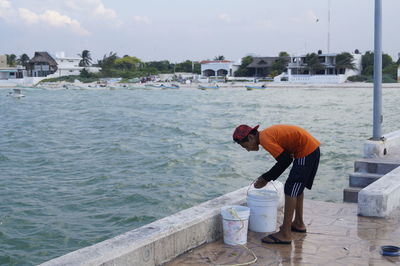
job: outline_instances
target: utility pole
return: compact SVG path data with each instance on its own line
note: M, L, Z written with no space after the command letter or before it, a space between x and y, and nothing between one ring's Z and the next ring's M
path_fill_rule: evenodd
M382 90L381 86L382 80L382 4L381 0L375 0L375 14L374 18L375 22L374 33L374 82L373 105L373 136L372 140L381 140L382 136L381 129L381 125L383 120L382 111Z
M330 51L330 0L328 0L328 27L327 42L327 52L329 55Z

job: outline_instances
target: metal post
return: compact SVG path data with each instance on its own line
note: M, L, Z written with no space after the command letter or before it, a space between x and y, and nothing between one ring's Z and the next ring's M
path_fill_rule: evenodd
M330 19L331 21L330 16L330 0L328 0L328 29L327 44L327 52L329 55L330 51Z
M373 140L380 140L382 136L381 129L382 119L383 121L382 112L382 94L381 90L382 76L382 9L381 11L382 4L381 0L375 0L375 18L374 41L374 78L373 111Z

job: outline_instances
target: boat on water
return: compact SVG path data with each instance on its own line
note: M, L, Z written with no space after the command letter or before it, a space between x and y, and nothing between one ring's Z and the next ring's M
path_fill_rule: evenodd
M146 84L143 86L147 89L158 88L160 88L160 85L150 84Z
M162 89L179 89L180 87L180 86L176 84L172 84L168 86L163 84L161 84L160 87Z
M13 89L13 92L10 92L6 95L14 98L21 98L26 96L22 94L21 89Z
M147 84L146 83L145 88L149 89L153 88L164 89L179 89L180 87L180 86L175 84L167 85L162 84L160 85L151 84Z
M247 85L245 86L247 90L259 90L266 89L268 88L264 85L260 86L251 86Z
M213 89L219 89L219 86L218 85L210 86L199 85L198 88L202 90Z

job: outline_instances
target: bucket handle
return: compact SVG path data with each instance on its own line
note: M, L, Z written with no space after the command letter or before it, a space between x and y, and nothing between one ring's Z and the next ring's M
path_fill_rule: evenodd
M256 182L258 178L257 178L253 180L249 186L247 190L246 194L247 196L252 185ZM278 190L274 184L272 180L270 181L269 181L273 186L278 193Z

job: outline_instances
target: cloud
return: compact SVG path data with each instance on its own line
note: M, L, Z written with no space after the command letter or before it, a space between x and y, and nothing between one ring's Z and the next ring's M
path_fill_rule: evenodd
M92 14L99 17L113 20L117 19L117 15L116 11L110 8L108 8L103 4L102 0L68 0L64 2L67 7L76 11L79 11L86 14Z
M90 33L82 27L78 21L67 16L63 15L56 11L52 10L47 10L41 14L37 14L25 8L18 8L20 18L29 24L42 23L50 26L56 28L67 28L79 35L87 35Z
M104 16L110 19L115 19L117 17L116 12L112 9L106 8L103 3L99 0L98 0L96 4L95 13L96 14L102 16Z
M218 17L219 20L223 21L228 23L231 22L231 19L229 15L227 14L222 13L224 14L219 14Z
M10 1L6 0L0 0L0 18L2 18L7 19L10 15L11 5Z
M1 10L11 8L11 4L10 1L6 0L0 0L0 8Z
M39 17L37 14L25 8L19 8L18 10L20 18L23 20L27 23L29 24L33 24L38 22L40 18Z
M146 16L134 16L133 19L135 22L140 23L149 24L150 21L148 17Z

